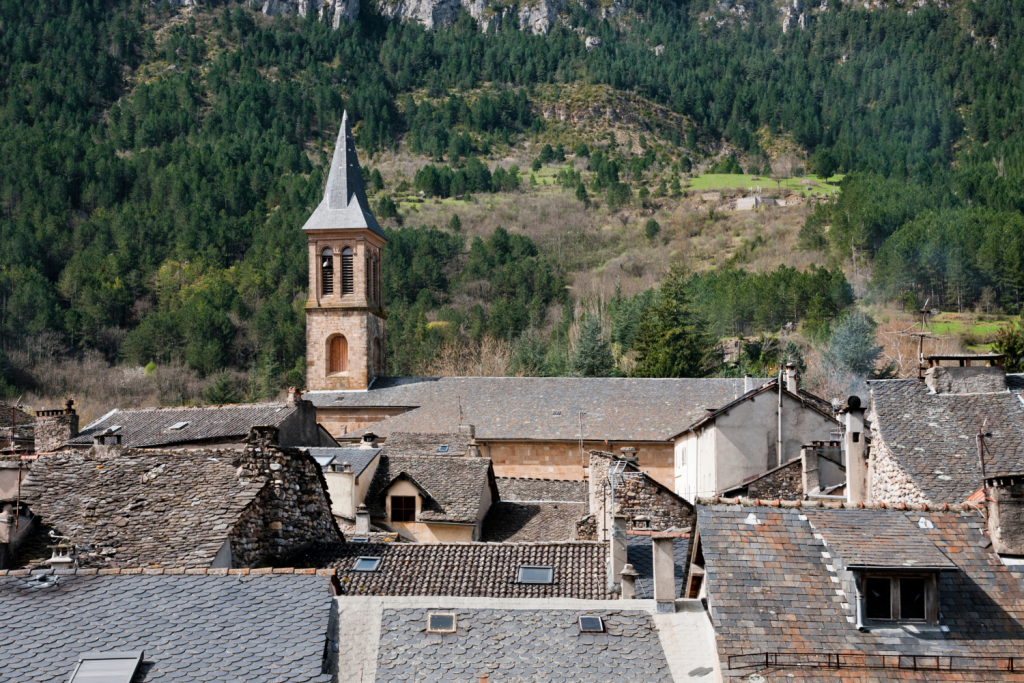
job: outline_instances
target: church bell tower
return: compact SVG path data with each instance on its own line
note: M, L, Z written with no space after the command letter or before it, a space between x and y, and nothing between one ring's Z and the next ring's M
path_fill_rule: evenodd
M384 373L384 353L385 315L381 301L381 256L387 238L370 210L346 111L342 121L322 201L302 228L308 238L309 260L309 298L306 305L307 390L366 390L374 378Z

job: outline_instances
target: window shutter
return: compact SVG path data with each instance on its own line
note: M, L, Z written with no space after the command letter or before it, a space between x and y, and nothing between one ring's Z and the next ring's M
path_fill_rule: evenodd
M334 276L333 267L333 254L332 249L328 248L323 250L321 257L321 288L322 296L328 296L333 295Z
M353 294L354 290L353 253L351 248L345 248L342 252L342 295Z

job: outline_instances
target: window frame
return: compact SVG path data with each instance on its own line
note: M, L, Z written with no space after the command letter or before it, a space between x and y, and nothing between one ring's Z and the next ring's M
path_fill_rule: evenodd
M135 676L144 657L144 651L106 651L102 652L91 652L83 653L78 658L68 683L75 683L82 668L88 662L119 661L134 662L131 674L126 678L119 676L115 679L107 675L111 683L129 683ZM87 671L91 677L96 674Z
M578 618L577 623L580 634L591 633L604 633L606 629L602 617L598 615L579 615ZM588 629L583 627L583 620L586 619L596 619L600 628L594 629Z
M358 556L355 561L352 568L352 571L366 573L377 572L382 561L382 556ZM373 567L368 569L364 568L359 568L359 564L364 561L369 562L374 562Z
M393 495L388 497L390 498L390 518L392 522L415 522L417 517L416 512L416 504L417 496L399 496ZM403 513L409 513L409 519L404 518L400 519L396 517L396 500L412 500L411 512L406 508L404 503L401 509Z
M904 572L869 571L861 573L859 589L864 600L863 619L864 623L881 624L918 624L937 625L939 610L938 581L938 572ZM902 594L902 583L903 579L912 580L924 580L924 618L903 617L901 600ZM889 599L890 603L889 618L868 617L868 608L867 581L882 579L889 580Z
M458 625L457 614L450 612L428 612L427 617L427 621L426 632L434 634L451 634L456 633ZM446 617L451 617L452 621L452 625L450 629L445 629L432 627L432 619L437 616Z
M318 262L320 277L320 289L322 297L329 297L335 295L334 268L334 253L332 247L325 247L320 253Z
M554 584L554 566L548 565L528 565L524 564L518 566L517 577L517 583L521 584L540 585L550 585ZM530 580L525 580L523 577L524 570L544 570L548 571L550 575L549 579L544 581Z

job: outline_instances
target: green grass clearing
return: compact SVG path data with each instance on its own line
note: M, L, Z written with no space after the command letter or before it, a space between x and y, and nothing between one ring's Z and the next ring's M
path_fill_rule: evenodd
M821 178L811 175L786 179L779 184L769 177L756 175L724 174L705 174L692 178L688 183L687 190L706 191L737 188L745 189L760 186L764 194L768 195L781 187L797 192L803 191L810 195L820 195L831 194L834 189L838 189L837 183L842 179L842 175L832 176L828 184ZM817 186L801 184L801 180L810 180L816 182Z

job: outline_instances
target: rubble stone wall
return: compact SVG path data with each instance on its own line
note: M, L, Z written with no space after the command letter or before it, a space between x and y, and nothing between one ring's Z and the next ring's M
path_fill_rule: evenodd
M909 504L921 504L930 502L924 494L898 462L885 445L880 435L875 434L872 439L871 451L871 474L870 481L872 501L890 504L902 503Z
M591 510L595 514L596 540L607 540L604 536L606 529L611 525L611 514L626 516L628 520L628 528L662 531L675 527L680 529L694 524L694 508L684 500L656 481L629 465L614 490L614 511L612 508L613 491L608 476L609 468L617 458L613 454L591 451L589 472L590 476L589 490Z
M40 453L54 452L78 434L79 428L79 416L75 414L66 414L57 416L37 418L34 425L35 452Z
M230 535L233 567L253 567L274 557L279 557L313 542L345 542L331 512L329 499L316 462L307 454L295 449L280 448L264 440L248 444L237 462L242 479L263 479L267 481L257 498L252 501L236 523Z
M770 500L778 499L787 500L802 500L804 495L802 479L802 463L801 459L795 459L782 467L751 482L747 490L747 497L755 499Z

